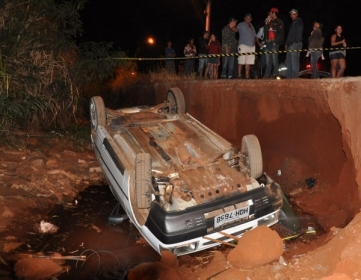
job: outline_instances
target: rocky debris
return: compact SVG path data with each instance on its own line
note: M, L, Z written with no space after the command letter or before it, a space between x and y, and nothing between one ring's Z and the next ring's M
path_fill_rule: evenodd
M181 278L176 269L178 268L179 262L176 256L172 253L168 251L162 251L160 261L151 263L145 263L138 265L130 270L128 274L127 279L132 280L136 280L140 279L145 280L150 279L148 280L157 279L171 279L180 280Z
M14 250L23 244L22 242L7 242L3 244L2 252L7 253L8 253Z
M51 279L52 277L56 277L67 270L67 267L63 267L59 265L52 260L48 259L34 258L25 258L18 261L15 265L14 270L16 275L19 279L30 280L36 280Z
M172 253L168 251L162 251L161 254L161 258L160 263L161 263L168 267L178 267L179 263L177 256Z
M78 193L90 185L95 185L104 184L105 181L98 163L95 157L93 150L90 146L78 151L68 149L69 143L60 139L55 138L49 140L49 145L42 144L41 151L37 146L29 145L24 148L20 148L15 151L8 147L0 147L0 232L5 231L8 226L15 221L20 222L24 217L25 209L38 209L45 214L52 209L52 205L59 203L67 204L74 201ZM39 145L38 141L34 141L35 145ZM39 223L41 219L34 222ZM52 148L44 148L48 146ZM2 242L0 239L0 246Z
M266 264L279 259L283 252L283 242L277 232L271 229L266 226L259 226L254 229L247 232L240 238L237 245L228 255L227 259L234 267L239 268L248 269Z
M41 233L46 233L53 234L57 232L59 228L53 224L48 222L45 222L43 219L38 226L38 231Z
M179 274L181 274L183 279L216 279L215 277L218 275L222 275L232 268L230 264L227 260L225 254L219 251L213 251L211 255L212 258L207 258L207 256L200 258L201 262L195 267L193 271L185 270L184 266L179 267L177 270L183 272ZM219 278L222 279L233 279L231 278Z
M315 250L303 255L296 255L292 257L285 264L279 261L283 251L283 242L276 232L271 229L264 226L260 226L252 230L245 233L240 239L236 247L227 254L220 251L212 251L212 259L200 265L192 265L193 260L200 257L194 256L183 256L179 257L180 265L175 269L183 280L202 279L200 280L210 279L214 280L237 279L247 280L256 279L274 279L278 280L291 279L347 280L354 279L360 279L361 271L361 263L358 261L361 256L361 213L359 213L345 229L332 228L329 237L325 240L323 245ZM159 270L163 267L154 263L150 263L135 267L132 271L132 277L139 276L141 272L146 273L155 272L159 280L172 279L167 277L168 267L163 275Z
M69 146L69 143L63 142L52 138L51 149L47 149L42 145L41 150L36 146L28 145L25 149L13 150L8 147L0 147L0 252L5 259L3 264L6 269L5 278L9 272L5 260L9 260L24 242L21 237L26 232L56 233L57 227L43 221L56 204L73 204L79 192L91 185L104 185L105 181L91 147L77 151L71 151L63 146ZM70 268L60 266L56 260L27 257L13 261L17 261L14 270L18 279L50 279L59 275Z

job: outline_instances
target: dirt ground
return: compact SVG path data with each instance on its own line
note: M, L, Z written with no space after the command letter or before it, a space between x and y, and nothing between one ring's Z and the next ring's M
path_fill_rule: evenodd
M345 206L350 199L348 189L340 190L340 185L354 189L356 184L349 180L352 167L344 164L340 182L332 183L320 175L317 179L317 185L311 188L306 187L305 178L315 177L310 167L298 159L280 160L285 158L280 155L267 164L266 170L278 170L281 162L282 175L270 174L282 185L287 185L285 192L301 215L302 224L305 231L310 228L315 229L316 233L305 233L297 238L282 240L289 235L276 227L269 229L258 228L246 234L239 240L237 246L224 245L201 254L176 257L169 253L164 253L160 261L141 264L129 272L128 279L361 279L361 264L357 261L361 256L361 213L351 217ZM53 260L19 260L14 268L10 267L8 258L21 244L24 232L38 230L40 221L44 219L56 204L70 205L76 203L77 194L91 185L104 184L104 179L89 143L83 146L75 147L72 143L58 137L38 137L19 137L12 146L2 144L0 150L0 279L11 279L9 271L15 269L17 277L24 279L50 279L64 273L68 268L65 263L60 263Z
M0 145L0 253L0 280L9 275L12 267L8 259L16 250L24 244L24 235L29 232L39 233L41 220L46 220L48 215L55 205L74 205L78 193L91 185L105 184L100 168L88 142L85 146L75 146L73 142L55 134L39 135L34 137L12 136ZM40 260L44 262L38 267L47 267L50 271L50 275L55 276L57 274L65 270L60 267L53 267L44 263L54 264L48 260ZM48 274L36 269L37 265L30 264L35 270L34 279L46 279L41 277ZM53 269L56 273L52 274Z

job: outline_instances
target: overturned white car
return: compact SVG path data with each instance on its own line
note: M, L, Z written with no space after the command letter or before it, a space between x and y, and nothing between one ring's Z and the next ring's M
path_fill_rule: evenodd
M185 100L179 88L172 88L167 92L167 101L154 107L138 107L115 110L106 109L102 98L98 96L92 97L90 106L91 122L91 138L95 153L113 193L131 220L144 237L156 251L168 250L177 255L192 253L218 245L220 241L230 240L229 235L240 236L246 231L261 225L270 226L277 223L283 200L281 187L263 172L261 151L257 136L247 135L243 137L241 151L185 112Z

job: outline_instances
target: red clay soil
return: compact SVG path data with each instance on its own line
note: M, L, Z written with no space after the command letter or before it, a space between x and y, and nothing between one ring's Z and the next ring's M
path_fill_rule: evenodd
M358 108L358 91L361 87L360 80L355 78L337 81L329 79L325 81L301 80L293 81L286 80L276 81L232 81L224 80L204 82L193 82L170 85L156 84L157 102L164 100L168 89L174 86L180 87L185 97L187 112L240 148L243 135L255 134L260 142L263 156L264 170L279 183L287 196L291 196L294 204L299 205L303 212L317 217L319 223L327 232L332 226L345 227L359 211L361 205L358 187L356 180L359 162L358 148L358 117L344 113L349 111L356 112ZM317 188L306 189L306 180L313 177L317 182ZM282 176L277 176L279 169Z
M155 92L157 102L164 100L168 87L179 86L183 91L189 113L239 147L244 134L255 134L259 138L263 154L264 170L281 185L284 191L301 215L304 231L311 227L316 229L317 234L305 234L294 240L282 241L286 234L276 228L253 230L244 235L236 247L223 247L202 253L176 258L169 253L164 253L160 262L141 264L129 273L128 279L325 279L361 279L361 223L360 204L357 180L361 179L359 168L358 142L359 118L352 119L346 112L354 110L359 115L357 108L361 108L357 97L359 82L353 80L344 85L333 82L310 81L293 83L286 81L275 82L267 81L224 81L218 81L182 83L178 85L157 84ZM2 252L13 249L19 241L11 230L16 229L20 232L18 217L23 214L27 207L38 208L43 211L56 203L65 203L75 197L77 193L91 182L101 179L90 170L97 167L94 155L89 151L78 153L65 148L56 151L40 143L33 143L33 148L14 152L4 147L0 149L1 161L0 223ZM306 178L315 178L318 184L310 189L306 187ZM241 265L237 255L242 259L246 266ZM280 259L280 243L283 251ZM25 217L35 221L39 218ZM277 175L279 169L282 175Z
M214 250L200 256L183 256L179 258L179 262L175 260L175 256L167 252L163 254L160 262L145 263L135 267L128 274L128 280L143 279L190 279L211 279L216 280L239 279L243 280L254 279L302 279L343 280L360 279L361 271L361 263L358 261L361 255L361 214L357 214L351 223L343 229L332 228L327 237L319 247L303 254L287 258L282 252L282 239L272 229L261 227L257 228L244 234L235 248L229 251Z
M265 171L280 184L301 217L304 230L316 228L318 235L312 237L307 234L295 241L285 242L283 258L267 265L245 269L239 269L226 262L226 254L220 256L217 252L210 264L195 266L182 265L176 269L182 279L242 279L354 279L361 278L361 266L354 261L361 256L360 235L360 198L357 181L359 170L358 134L359 128L358 122L360 79L346 79L341 81L330 80L322 82L318 81L220 81L156 84L156 94L158 102L164 100L168 89L175 86L181 89L185 97L188 112L227 139L236 146L240 147L242 136L248 134L255 134L259 138L262 149ZM307 188L306 181L309 177L317 180L317 185L311 188ZM214 266L218 267L218 272L214 274ZM354 116L345 112L357 112ZM273 252L267 246L264 251ZM251 254L251 250L246 251Z

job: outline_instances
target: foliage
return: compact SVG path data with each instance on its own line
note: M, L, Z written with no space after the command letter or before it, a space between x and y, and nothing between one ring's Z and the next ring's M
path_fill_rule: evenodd
M120 64L120 60L113 60L113 56L124 56L123 53L112 51L112 43L97 44L93 42L77 45L77 39L82 33L82 24L80 20L79 10L83 8L86 0L0 0L0 129L4 130L15 125L23 127L30 124L37 124L43 127L54 125L65 126L70 120L74 120L76 116L83 90L91 81L103 79L112 76L115 68Z

